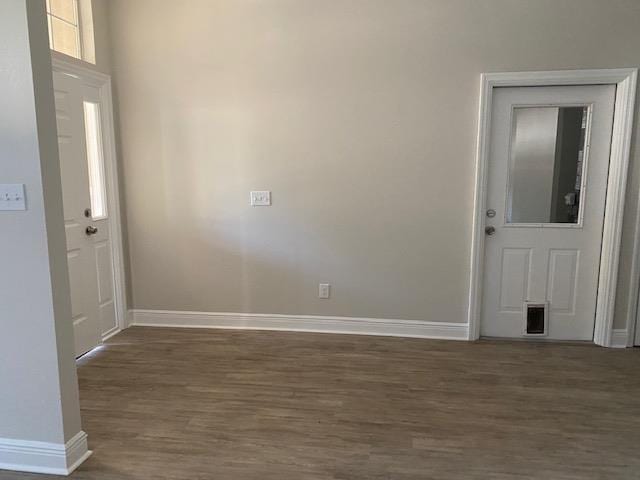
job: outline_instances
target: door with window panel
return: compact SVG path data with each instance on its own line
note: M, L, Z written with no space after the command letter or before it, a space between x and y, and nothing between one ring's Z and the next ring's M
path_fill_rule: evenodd
M101 343L103 337L117 329L114 295L114 267L111 256L111 236L108 222L107 195L104 162L99 93L95 88L83 84L79 78L58 72L53 73L64 210L72 309L72 317L77 357Z
M99 324L101 337L107 336L118 328L116 313L114 281L115 270L112 255L112 234L110 230L107 191L107 180L104 163L103 120L100 92L97 87L84 85L83 90L83 104L88 172L88 181L90 200L92 234L87 237L93 248L93 255L97 277L97 297L99 317Z
M497 88L493 97L487 200L485 251L481 335L500 337L536 336L561 340L592 340L595 320L596 302L615 92L615 85L582 86Z

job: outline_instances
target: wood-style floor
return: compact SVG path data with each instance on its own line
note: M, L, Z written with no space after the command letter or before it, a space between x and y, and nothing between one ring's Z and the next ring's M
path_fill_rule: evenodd
M640 350L609 350L587 345L484 341L474 343L344 335L190 329L132 328L112 338L102 349L80 360L79 373L83 422L94 455L70 477L75 480L162 479L304 480L309 479L545 479L640 479ZM41 479L58 477L1 472L0 479Z

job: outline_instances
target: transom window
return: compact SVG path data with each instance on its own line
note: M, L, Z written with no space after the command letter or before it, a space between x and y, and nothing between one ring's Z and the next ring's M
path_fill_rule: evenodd
M51 49L66 55L92 63L95 63L92 10L91 9L91 0L46 0L46 5L50 45Z
M80 26L77 0L46 0L49 29L49 37L51 49L79 59L82 59L82 52L80 34Z

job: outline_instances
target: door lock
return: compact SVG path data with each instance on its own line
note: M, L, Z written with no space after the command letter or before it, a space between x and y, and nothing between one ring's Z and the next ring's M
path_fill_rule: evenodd
M493 209L489 209L486 211L486 215L488 218L492 218L496 216L496 211Z
M486 227L485 228L485 233L490 236L495 234L496 230L494 226L488 226Z
M88 236L96 234L98 232L98 228L97 228L93 226L88 226L85 231Z

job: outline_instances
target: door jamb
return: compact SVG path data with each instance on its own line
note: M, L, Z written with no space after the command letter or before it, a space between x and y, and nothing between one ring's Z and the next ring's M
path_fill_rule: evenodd
M637 76L637 68L578 70L527 72L487 73L481 75L481 85L476 162L474 210L471 257L468 317L469 327L469 340L477 340L480 335L481 310L484 261L484 234L490 134L493 89L497 87L516 87L610 84L616 85L615 106L601 252L594 336L594 343L605 347L624 346L612 341L614 312L627 178L632 132ZM640 273L640 261L637 257L640 250L640 243L637 239L634 246L630 288L630 295L637 299ZM636 311L627 311L627 334L631 337L632 325L635 321ZM640 232L640 215L636 220L636 232Z
M116 324L114 328L106 332L100 332L100 338L102 342L126 328L126 316L127 312L125 275L121 221L118 168L115 144L115 137L112 93L110 76L80 64L79 62L68 60L62 55L52 52L52 67L54 71L78 77L86 84L98 89L101 103L100 112L101 116L104 151L104 162L109 215L108 219L111 238L111 245L112 263L114 271L114 293Z

